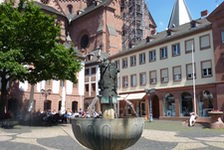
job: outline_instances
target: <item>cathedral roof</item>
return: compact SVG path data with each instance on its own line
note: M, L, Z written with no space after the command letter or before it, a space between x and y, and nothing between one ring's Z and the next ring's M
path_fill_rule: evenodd
M185 0L176 0L173 8L171 16L169 21L168 28L173 28L173 27L181 25L191 21L192 19L192 18L185 2Z
M57 15L60 15L65 17L64 14L63 14L54 8L50 6L48 6L42 3L35 1L34 0L34 4L40 7L40 9L45 10L49 12L53 13Z

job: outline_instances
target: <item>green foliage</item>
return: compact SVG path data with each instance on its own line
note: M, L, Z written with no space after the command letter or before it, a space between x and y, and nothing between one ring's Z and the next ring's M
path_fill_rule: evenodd
M60 80L70 80L73 82L77 82L76 74L81 68L80 62L75 56L74 49L67 49L57 40L60 36L60 27L55 23L57 18L54 15L53 17L42 12L39 7L35 6L32 2L21 0L17 8L15 7L13 3L6 3L0 4L0 76L3 82L2 86L1 99L4 99L4 94L6 94L6 84L10 79L11 81L18 80L23 81L27 80L30 84L34 84L40 81L45 80L53 79Z

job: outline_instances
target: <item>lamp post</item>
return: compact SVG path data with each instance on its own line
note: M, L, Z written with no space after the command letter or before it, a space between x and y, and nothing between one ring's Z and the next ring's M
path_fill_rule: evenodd
M45 100L47 100L47 96L51 94L51 89L46 89L48 90L42 89L41 90L41 94L45 96Z
M150 112L150 116L149 116L151 123L153 121L153 117L152 104L152 94L156 92L156 89L152 88L153 89L145 89L145 91L148 95L149 93L149 102Z

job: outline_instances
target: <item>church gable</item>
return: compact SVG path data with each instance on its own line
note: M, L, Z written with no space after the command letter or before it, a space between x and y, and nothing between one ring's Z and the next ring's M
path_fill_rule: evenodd
M61 13L65 15L63 10L59 4L58 5L58 0L35 0L35 1L43 4L48 6L52 7Z
M224 2L223 2L208 16L208 20L213 22L220 18L223 18L224 10Z

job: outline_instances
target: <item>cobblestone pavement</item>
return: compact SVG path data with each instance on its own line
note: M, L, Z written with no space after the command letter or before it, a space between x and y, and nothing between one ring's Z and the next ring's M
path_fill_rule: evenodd
M190 128L181 122L173 121L154 121L151 123L145 122L145 128L143 132L142 137L135 145L126 150L183 150L187 149L208 150L219 150L224 149L224 130L222 129L217 130L204 128L202 126L198 126ZM87 149L80 145L74 137L72 131L70 123L65 125L61 125L49 127L36 127L20 126L16 126L12 129L0 129L0 150L62 150L83 150Z

